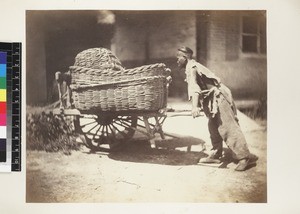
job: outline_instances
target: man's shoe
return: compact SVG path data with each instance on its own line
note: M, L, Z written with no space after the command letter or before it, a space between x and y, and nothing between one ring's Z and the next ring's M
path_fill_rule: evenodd
M235 170L238 171L244 171L250 166L254 164L256 164L256 162L258 159L258 157L256 155L252 154L250 154L249 157L245 158L240 160Z
M240 160L239 161L237 167L234 169L237 171L245 171L249 163L250 159L251 158L245 158Z
M204 158L201 158L199 161L199 163L212 164L217 164L221 163L221 160L216 158L208 157Z

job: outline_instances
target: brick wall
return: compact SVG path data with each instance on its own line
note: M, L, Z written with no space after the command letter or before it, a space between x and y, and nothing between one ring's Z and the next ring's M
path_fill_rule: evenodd
M259 98L267 94L267 64L265 56L246 56L242 54L239 46L240 42L239 31L240 25L238 12L228 11L211 11L209 18L207 44L207 65L213 72L217 74L226 85L231 88L233 93L236 98Z

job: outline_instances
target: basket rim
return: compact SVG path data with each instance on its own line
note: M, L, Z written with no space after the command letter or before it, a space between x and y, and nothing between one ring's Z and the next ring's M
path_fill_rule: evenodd
M125 85L129 83L133 86L136 85L142 84L152 80L159 79L166 79L166 77L160 76L153 76L149 77L142 77L137 79L125 80L109 82L101 83L97 84L93 84L81 85L72 84L70 85L71 89L76 91L78 90L82 90L92 88L98 88L110 86L116 86L124 84Z

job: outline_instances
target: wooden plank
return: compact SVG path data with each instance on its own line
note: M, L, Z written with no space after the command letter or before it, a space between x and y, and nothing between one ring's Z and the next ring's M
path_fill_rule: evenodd
M57 108L53 110L53 114L58 114L56 115L63 114L69 116L71 116L80 115L80 111L79 111L76 109L61 109Z

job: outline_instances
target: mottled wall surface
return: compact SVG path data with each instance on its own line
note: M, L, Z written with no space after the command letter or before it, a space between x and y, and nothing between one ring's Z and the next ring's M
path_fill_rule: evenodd
M169 58L176 57L176 53L178 48L183 45L190 47L195 50L196 48L196 20L194 11L188 11L190 12L183 11L181 12L178 11L174 12L168 12L155 16L151 19L151 24L149 30L149 42L150 58Z
M125 67L130 68L143 65L161 62L166 64L172 71L173 82L170 86L169 91L169 96L186 96L186 91L185 74L177 68L176 59L176 53L178 48L183 45L188 46L195 50L196 48L196 19L194 11L146 11L131 12L118 12L115 27L115 33L112 44L112 50L122 62Z
M145 18L142 13L136 12L131 13L119 12L116 18L116 23L114 29L114 35L112 41L111 48L112 50L120 60L126 64L126 61L139 61L143 62L146 57L146 33L145 28L147 20Z
M57 86L54 75L58 71L64 72L68 71L69 66L73 65L77 54L82 51L91 48L101 47L110 48L110 44L114 26L106 24L101 24L97 23L97 17L98 11L28 11L26 16L27 20L27 30L26 34L27 50L27 54L26 58L27 67L26 71L27 75L27 103L32 104L51 103L58 100L58 93Z
M184 71L179 71L176 62L176 52L178 47L184 45L194 49L194 57L209 68L219 76L225 84L231 88L236 98L258 98L267 93L267 64L266 55L248 56L242 53L240 42L241 38L240 33L240 17L241 11L112 11L115 15L115 21L109 24L100 24L98 19L99 11L31 11L26 13L27 71L27 102L33 104L51 102L56 99L54 75L56 71L67 71L68 67L74 63L74 59L77 53L88 48L99 47L111 48L126 68L161 62L166 64L172 71L173 81L169 89L169 96L186 97L187 90Z
M266 96L267 92L267 64L266 55L247 55L242 53L240 43L240 19L239 12L227 11L212 11L209 16L207 44L208 46L207 51L207 65L212 71L216 73L227 86L232 89L233 95L237 98L245 98L258 99L262 96Z
M45 103L47 100L47 93L46 70L46 62L45 43L45 39L44 32L40 30L41 22L42 20L38 19L38 14L32 13L34 12L28 13L27 11L26 18L26 57L27 61L26 66L26 99L27 103Z
M159 11L145 12L141 11L139 12L124 12L117 15L113 45L116 54L121 60L125 67L133 67L151 63L163 62L172 69L173 82L170 87L170 96L179 96L184 97L186 94L186 84L184 81L185 76L183 71L179 72L176 63L176 52L177 48L183 45L187 46L193 49L195 53L194 57L209 68L219 76L225 84L231 88L235 97L240 98L252 98L256 99L266 94L267 80L266 56L245 56L241 51L240 38L240 11Z
M226 84L232 91L235 98L240 99L258 99L262 97L267 95L267 67L265 59L253 58L248 58L244 59L241 59L235 62L226 61L215 63L209 64L210 69L216 73L220 77L222 82Z
M185 45L195 49L196 47L196 25L195 12L191 11L187 12L183 11L182 12L176 11L169 11L157 12L159 11L146 12L140 11L142 12L121 12L117 13L114 37L112 41L112 48L116 54L122 61L139 60L147 60L155 58L165 58L176 57L176 51L178 47Z

